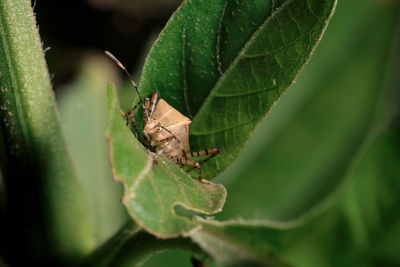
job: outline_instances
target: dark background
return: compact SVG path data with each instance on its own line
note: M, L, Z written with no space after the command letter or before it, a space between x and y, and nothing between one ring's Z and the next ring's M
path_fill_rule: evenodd
M139 1L103 1L99 0L85 1L62 1L38 0L32 1L41 37L46 54L46 58L54 87L57 91L62 85L71 81L75 76L83 56L88 53L99 52L106 50L112 51L125 65L129 70L134 71L139 67L138 62L142 56L149 39L160 31L167 21L170 15L180 2L169 1L147 1L154 6L159 7L147 8Z

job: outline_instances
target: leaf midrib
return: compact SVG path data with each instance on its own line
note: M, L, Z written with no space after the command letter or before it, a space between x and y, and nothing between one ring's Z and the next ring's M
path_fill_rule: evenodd
M223 82L227 75L233 68L237 63L241 57L245 54L246 49L252 44L252 40L254 40L262 29L266 26L273 17L282 10L288 5L296 0L286 0L277 8L273 9L273 6L271 6L272 12L258 28L248 39L238 53L224 73L217 79L208 96L202 104L194 116L193 121L195 123L199 113L204 112L204 110L211 100L212 97L216 95L215 88L218 88L219 84ZM199 135L192 131L189 135ZM185 106L189 105L184 97L185 105ZM219 39L220 31L218 31L217 39ZM220 15L223 16L224 12L223 10ZM216 132L220 132L224 130L219 130ZM223 20L221 16L220 22ZM208 134L201 134L206 136ZM234 126L233 128L238 126ZM218 59L217 64L218 66ZM185 49L185 47L182 48Z
M31 134L27 126L27 118L25 113L23 109L22 99L20 97L21 91L17 89L20 88L19 84L19 80L16 76L16 72L13 67L15 62L12 58L11 54L12 54L11 50L9 47L6 39L10 36L8 29L5 25L8 25L4 20L6 16L0 16L0 33L2 36L1 40L3 40L2 44L9 75L10 75L11 85L14 88L9 88L12 93L13 97L18 119L20 121L19 126L20 126L24 136L28 137L30 138L23 138L21 141L25 143L25 147L28 148L24 153L27 153L31 164L33 164L33 158L31 146L27 140L29 139L32 140ZM0 14L4 14L8 12L4 6L4 5L0 5Z

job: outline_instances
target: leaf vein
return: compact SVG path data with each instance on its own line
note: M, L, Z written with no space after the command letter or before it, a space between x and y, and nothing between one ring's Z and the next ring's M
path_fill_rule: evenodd
M312 15L316 18L319 19L319 18L313 11L310 5L309 0L306 0L307 6L309 10L311 15Z
M188 24L184 23L182 31L182 36L181 34L182 40L182 74L183 86L183 90L184 102L187 113L190 118L192 118L191 110L190 108L188 95L187 80L187 74L186 55L186 33L187 25Z
M222 74L223 76L221 57L221 52L220 48L221 44L221 34L223 21L227 5L228 1L226 0L225 0L221 13L220 19L219 20L217 32L216 49L216 53L217 69L221 76Z
M283 46L272 50L262 52L262 53L244 54L243 56L246 58L253 58L264 57L269 56L275 54L280 51L291 47L297 44L298 41L306 36L309 37L309 33L304 33L297 36L299 37L295 39L291 42L286 45Z
M268 24L271 19L285 7L295 0L286 0L278 7L272 12L270 16L268 16L258 29L253 33L237 54L237 55L232 62L229 67L227 71L223 72L225 73L219 77L216 82L213 88L218 87L227 76L227 74L236 64L240 59L242 56L246 56L245 51L248 47L251 39L255 38L254 36L267 24ZM210 94L209 95L200 108L197 112L195 117L196 119L197 115L201 113L200 111L206 108L206 104L209 100L210 102L210 96L215 95L215 90L211 90Z
M290 12L290 9L288 13L289 14L289 18L294 22L298 29L300 33L300 35L304 35L304 34L301 28L299 22L295 19L296 18L292 16L294 15Z
M132 190L136 189L136 188L139 184L145 177L149 172L151 170L152 164L153 161L151 156L148 156L148 158L145 166L141 172L139 174L135 180L131 188Z
M249 95L256 94L271 90L275 89L279 86L271 86L273 87L262 88L258 90L249 91L245 92L243 92L236 94L229 94L217 93L216 92L215 97L225 98L229 98L240 97Z
M258 120L259 120L259 118L255 118L245 122L239 123L235 125L227 127L213 131L202 132L198 131L194 132L194 130L191 135L196 136L208 135L212 135L223 132L229 130L233 129L249 124Z

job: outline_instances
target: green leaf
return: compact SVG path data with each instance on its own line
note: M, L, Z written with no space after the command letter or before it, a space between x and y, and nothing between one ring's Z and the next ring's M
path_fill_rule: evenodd
M120 113L118 100L114 89L109 85L108 92L109 114L109 122L108 133L111 161L114 179L122 182L125 190L122 201L131 216L143 228L159 237L173 237L186 234L199 225L186 217L178 215L174 209L179 207L204 214L211 214L221 211L226 195L226 189L221 185L205 184L193 179L182 170L169 160L160 159L157 167L153 165L152 157L146 149L141 146L125 123Z
M232 222L221 223L209 221L203 221L203 227L198 230L191 233L191 238L205 251L211 255L216 262L218 266L288 266L288 263L278 254L281 242L288 241L282 236L285 232L279 229L279 227L285 227L271 224L257 225L249 225L248 223Z
M86 254L93 247L93 223L90 210L85 193L71 163L62 135L46 65L30 1L19 1L5 0L0 2L0 111L2 171L7 191L7 203L5 217L1 219L2 225L1 241L4 255L18 251L18 256L12 258L16 261L25 261L33 254L42 259L50 253L55 253L60 257L68 257L71 261Z
M290 223L254 222L250 224L244 221L220 223L203 221L204 227L192 233L192 237L201 247L212 255L221 266L231 266L240 261L244 265L250 262L266 265L265 257L273 257L297 266L367 266L371 264L381 266L397 266L400 262L397 244L400 237L399 197L400 183L398 178L400 174L400 154L398 149L400 128L397 124L395 128L381 135L371 147L352 176L338 191L333 200L337 201L322 213L308 221L301 220Z
M309 58L314 48L320 39L335 7L336 0L314 0L272 1L260 0L250 1L199 0L195 1L185 1L172 17L154 45L145 63L140 85L141 92L145 95L158 90L162 98L178 110L194 120L190 128L190 142L193 151L213 147L221 147L221 154L204 164L203 173L206 178L211 179L226 168L236 157L258 123L266 114L284 91L288 88Z
M217 216L218 219L230 219L239 216L246 219L293 220L317 205L333 192L351 170L371 133L385 123L385 119L377 120L376 111L377 103L382 102L381 110L388 111L397 106L397 97L381 98L395 88L383 87L389 69L387 60L391 58L395 59L398 52L388 55L391 50L392 38L397 36L395 22L399 15L390 11L391 7L378 1L372 1L367 4L362 1L351 2L347 1L340 4L326 34L312 60L291 90L284 95L279 103L255 132L249 143L230 170L223 174L218 181L226 185L229 197L222 213ZM353 23L347 23L350 16Z
M320 199L314 202L311 209L304 204L315 191L315 182L310 184L308 189L299 188L283 181L280 188L273 188L283 195L282 199L276 194L269 198L268 185L260 180L252 181L256 172L246 173L247 183L255 182L245 195L236 195L246 190L243 183L235 190L233 199L239 198L227 212L232 216L243 216L244 212L237 212L252 208L259 212L265 206L263 217L298 216L295 220L283 222L267 220L232 220L220 223L211 221L202 221L204 227L191 233L191 238L215 258L220 265L232 266L239 262L243 265L254 263L262 265L271 257L298 266L396 266L400 264L397 244L400 237L399 197L400 183L400 169L398 105L399 98L398 83L399 62L395 59L400 47L399 22L399 9L376 2L363 6L363 10L353 13L356 3L345 2L337 11L332 29L336 29L340 40L346 40L346 47L354 49L342 56L348 60L338 59L337 63L343 62L341 69L343 73L336 71L335 80L340 84L345 84L340 80L348 76L347 96L352 89L358 92L363 88L375 93L369 93L374 102L369 105L363 104L366 108L359 120L365 123L349 123L353 129L353 134L363 129L360 125L366 124L365 129L370 137L364 138L361 149L351 157L351 167L340 177L331 195L321 194ZM321 50L331 51L335 43L340 51L345 50L327 34L328 47L321 43ZM356 29L350 29L346 23L348 19L347 12L352 13ZM350 32L362 32L353 40L343 35L345 28ZM318 93L313 93L309 99L301 104L308 106L320 101L314 100ZM352 75L351 66L358 66L359 75ZM353 112L359 112L354 100L350 105ZM265 170L263 166L258 174L260 178L265 178ZM366 33L356 30L361 26L370 29ZM311 65L313 69L322 69L322 65ZM260 186L264 189L263 199L259 193ZM334 93L340 95L339 86L334 89ZM333 57L328 53L324 53L321 57ZM291 102L283 103L284 107L296 100L291 98ZM297 112L295 116L305 116L303 112ZM274 119L283 118L284 110L280 110L281 116ZM299 191L301 197L290 195ZM256 198L244 204L250 196ZM370 86L360 83L366 79ZM392 127L387 130L388 122L392 122ZM293 198L285 203L284 198ZM356 100L360 99L361 94L357 94ZM291 120L287 120L288 125L293 124ZM385 74L378 72L384 68ZM326 188L331 186L325 181ZM377 37L371 40L371 34ZM295 175L294 179L303 179ZM356 83L350 86L355 78ZM297 152L295 146L292 153ZM374 76L371 83L370 76ZM337 118L340 124L341 118Z
M61 90L61 94L57 96L62 128L72 159L89 199L89 203L93 211L95 226L96 243L102 243L118 230L125 222L127 218L125 210L120 201L123 189L121 184L113 181L108 156L108 150L105 135L107 124L107 108L105 84L110 80L115 80L116 76L114 65L101 53L84 56L78 77L74 82Z

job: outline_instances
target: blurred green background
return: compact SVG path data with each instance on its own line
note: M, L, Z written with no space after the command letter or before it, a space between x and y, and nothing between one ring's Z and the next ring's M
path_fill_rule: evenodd
M344 223L335 219L329 220L329 238L324 239L318 231L308 233L306 243L315 237L330 253L321 258L304 256L303 266L332 266L350 262L371 265L400 265L397 246L400 242L399 198L400 182L399 123L398 117L400 56L399 2L395 0L344 0L339 3L326 33L311 60L294 84L280 100L260 125L238 158L216 181L224 184L229 192L224 211L215 217L220 220L243 219L259 222L269 220L286 222L300 218L306 220L333 210L341 210L345 215L345 226L338 227L335 223ZM180 4L179 0L112 0L60 1L38 0L33 3L59 108L63 130L74 162L95 213L97 241L101 244L121 227L128 218L120 202L122 185L112 181L108 160L106 139L104 135L107 123L105 91L108 81L117 84L123 108L129 108L134 93L126 78L103 54L104 49L113 52L126 66L138 82L144 59L152 43L172 12ZM189 266L191 253L182 251L169 251L155 255L146 262L147 266ZM343 262L335 261L335 249L341 248L335 243L355 241L356 246L348 246L350 256ZM378 257L359 262L353 258L373 250ZM346 235L354 237L354 241L348 241ZM302 250L287 252L295 255Z

